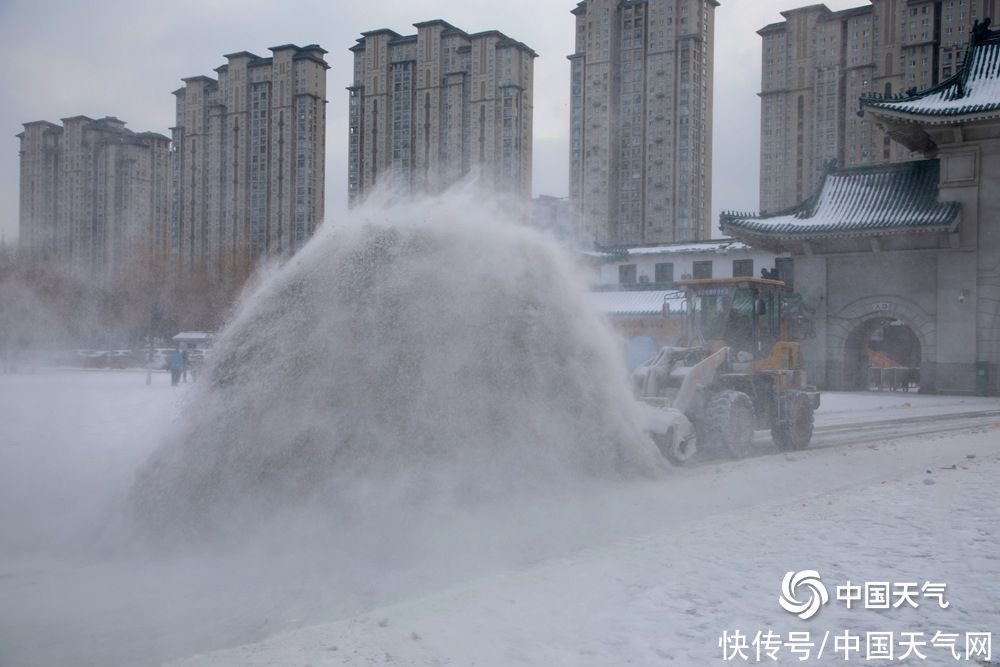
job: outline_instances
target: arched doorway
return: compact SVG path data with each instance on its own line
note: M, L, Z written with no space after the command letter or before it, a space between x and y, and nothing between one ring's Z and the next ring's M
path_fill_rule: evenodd
M850 332L845 345L844 372L845 388L854 390L867 389L919 389L923 350L919 338L910 326L899 319L887 316L868 319L860 323Z

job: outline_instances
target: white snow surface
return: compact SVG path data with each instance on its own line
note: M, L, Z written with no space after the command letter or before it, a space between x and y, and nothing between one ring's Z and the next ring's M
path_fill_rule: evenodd
M154 445L156 432L188 412L188 387L172 388L163 373L148 387L141 372L42 372L0 377L0 665L137 665L156 664L232 666L295 665L704 665L722 663L718 640L723 630L900 631L1000 632L1000 417L989 417L968 430L780 454L769 450L742 462L720 461L676 470L664 480L595 485L586 496L554 496L546 506L519 507L510 514L459 519L437 544L403 554L372 553L353 570L330 574L322 558L302 564L276 546L270 553L220 555L219 560L163 560L153 555L103 554L97 521ZM814 620L800 621L777 607L781 576L789 570L817 569L830 584L870 580L947 582L948 610L929 605L878 612L827 605ZM819 427L997 409L997 399L886 394L827 394L817 420Z
M817 424L831 423L839 415L849 415L849 419L870 418L885 419L912 416L923 416L951 414L981 410L991 410L1000 408L1000 402L996 398L954 395L936 395L902 391L864 392L837 392L823 391L821 404L817 412Z
M715 239L717 240L689 243L685 243L630 247L626 249L629 256L640 255L704 252L723 253L729 251L742 251L751 249L745 243L732 239Z
M897 166L860 173L831 173L824 179L815 205L789 214L749 218L741 221L754 230L779 233L798 232L831 232L904 226L945 226L950 225L957 211L955 203L922 201L923 191L911 183L902 183ZM906 201L900 204L900 196ZM902 187L904 195L898 194Z

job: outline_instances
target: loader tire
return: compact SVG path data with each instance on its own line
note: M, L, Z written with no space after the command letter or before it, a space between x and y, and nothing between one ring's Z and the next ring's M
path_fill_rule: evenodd
M692 438L678 442L674 442L672 433L669 438L666 437L654 436L654 440L662 455L675 466L683 466L697 455L697 438Z
M814 410L812 400L806 394L796 393L789 396L787 400L787 421L773 424L771 430L772 440L780 451L791 451L802 450L808 447L813 433L814 423Z
M702 431L709 447L730 455L735 458L742 458L748 455L751 449L755 426L755 414L752 401L748 395L740 391L728 390L719 393L711 398L706 408Z

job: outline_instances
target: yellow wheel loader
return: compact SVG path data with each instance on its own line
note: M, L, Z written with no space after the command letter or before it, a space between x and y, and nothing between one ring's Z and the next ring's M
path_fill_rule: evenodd
M683 280L677 283L679 290L665 298L664 315L686 317L686 336L677 347L665 347L633 372L633 384L638 397L650 406L647 427L664 456L679 466L692 458L700 448L714 450L739 459L750 453L755 429L770 429L774 443L782 450L806 449L812 437L814 412L819 406L820 394L807 383L798 342L790 340L790 331L808 330L808 320L800 313L792 312L795 299L783 282L768 278L739 277L735 278ZM669 304L681 304L681 313L668 313Z

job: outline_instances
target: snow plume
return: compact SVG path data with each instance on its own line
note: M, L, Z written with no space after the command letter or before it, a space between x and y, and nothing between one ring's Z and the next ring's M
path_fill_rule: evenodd
M27 280L15 275L0 275L0 362L15 366L19 363L32 367L43 350L49 350L67 341L69 337L62 321L53 311Z
M584 285L568 258L540 233L513 223L474 191L402 205L369 204L332 229L323 229L303 251L251 293L221 337L179 429L164 442L140 472L132 492L132 511L140 527L161 538L243 535L297 523L310 510L304 531L340 530L348 526L431 513L445 508L475 506L594 481L656 474L663 468L655 447L644 432L613 334L588 306Z

